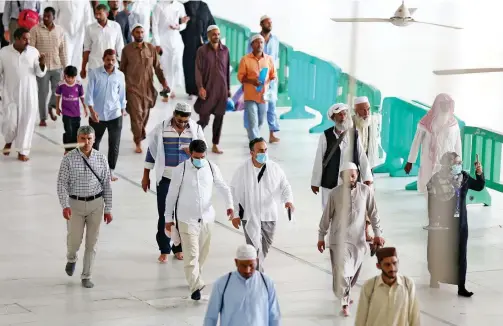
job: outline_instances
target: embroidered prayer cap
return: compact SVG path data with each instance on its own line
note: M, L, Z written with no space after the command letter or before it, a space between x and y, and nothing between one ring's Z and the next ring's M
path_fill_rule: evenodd
M236 259L239 260L253 260L257 259L257 251L253 246L246 244L239 246L236 253Z
M333 115L339 113L343 111L348 110L348 106L346 104L342 103L336 103L330 107L327 113L328 118L331 120Z
M132 33L135 29L141 27L139 28L143 28L145 27L141 24L139 23L135 23L137 24L134 24L131 30Z
M341 167L340 169L340 173L341 172L349 170L358 170L358 169L355 163L351 162L344 162Z
M216 25L210 25L207 29L207 33L208 33L214 30L219 30L219 27Z
M376 255L378 262L380 262L384 259L390 257L397 257L397 252L395 247L385 247L377 250Z
M260 23L261 23L265 20L267 19L271 19L271 17L267 15L263 15L260 19Z
M265 42L265 40L261 34L255 34L255 35L251 37L250 42L251 45L255 40L260 39L264 42Z
M354 101L354 105L362 104L365 103L370 104L370 103L367 96L361 96L359 97L355 97Z
M184 102L178 102L175 107L175 111L186 113L191 113L191 106L188 104Z

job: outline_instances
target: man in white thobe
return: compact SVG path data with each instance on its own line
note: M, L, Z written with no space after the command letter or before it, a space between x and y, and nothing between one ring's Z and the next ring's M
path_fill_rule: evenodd
M426 186L433 175L441 169L440 159L446 152L454 152L462 157L462 146L459 126L454 114L455 103L448 94L438 94L431 109L419 122L413 142L410 150L408 159L404 169L408 175L416 161L421 146L421 152L420 163L417 186L420 193L427 193Z
M68 64L80 68L82 64L82 51L84 43L84 38L86 27L93 23L93 13L88 1L73 0L69 1L52 1L47 5L54 8L56 12L56 23L60 25L65 31L65 42L67 49Z
M18 28L13 34L14 43L0 50L0 76L3 77L1 110L0 111L2 117L0 121L1 132L6 142L4 149L4 155L9 155L11 148L18 152L18 159L24 162L29 160L29 156L38 108L38 90L36 77L43 77L46 73L45 56L39 53L37 49L29 45L30 39L30 34L28 30L23 28Z
M356 164L348 161L341 166L341 177L345 181L330 192L329 198L320 221L319 228L318 250L323 253L326 247L325 242L325 237L330 229L329 246L333 277L333 292L341 301L343 316L349 316L349 307L353 302L350 298L352 288L356 283L368 247L365 236L366 219L368 215L374 232L374 244L381 247L384 243L381 227L373 192L369 186L358 182L358 170Z
M134 0L131 9L132 16L130 17L134 20L130 20L130 29L135 24L140 24L144 27L145 37L145 41L150 41L150 35L151 19L152 11L158 0Z
M348 114L348 106L341 103L337 103L332 106L327 113L328 116L336 125L324 131L320 136L312 174L311 189L314 194L318 194L321 185L322 201L322 208L325 207L330 191L343 181L340 177L339 168L345 162L355 162L360 172L362 181L369 186L373 183L373 178L367 156L361 144L359 133L354 131L353 126L353 121ZM357 137L353 137L356 133Z
M185 8L180 2L172 0L158 2L155 6L152 16L152 34L153 38L152 43L157 47L157 51L161 54L161 65L166 76L168 84L172 87L171 95L172 99L175 96L174 89L183 86L183 58L184 44L180 32L184 30L189 19L186 14Z
M192 299L197 301L201 299L201 291L205 285L201 275L202 268L209 251L215 217L215 211L211 203L213 184L219 190L224 198L228 217L234 216L231 190L225 182L217 165L206 159L207 146L204 140L197 139L189 144L190 159L184 161L173 170L171 183L166 201L166 231L171 232L174 225L173 214L176 220L176 227L179 232L184 251L184 268Z
M280 196L282 203L287 210L290 219L294 209L292 190L284 172L278 164L268 159L267 150L267 144L263 138L256 138L249 143L251 158L239 167L234 174L231 185L234 202L234 211L239 213L239 217L232 219L233 226L238 230L242 220L245 237L247 243L254 246L258 252L258 269L263 272L263 262L266 257L273 240L278 217L276 197Z
M369 99L365 96L355 98L354 103L354 107L355 115L352 116L355 128L358 132L363 149L366 154L369 164L371 170L382 162L379 160L380 128L380 123L378 115L372 115L370 109L371 109Z

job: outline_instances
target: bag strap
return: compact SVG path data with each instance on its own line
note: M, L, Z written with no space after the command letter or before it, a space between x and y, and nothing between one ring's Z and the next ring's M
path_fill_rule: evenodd
M266 164L264 164L260 171L258 175L258 183L259 183L263 176L265 172L266 168Z
M230 279L232 274L232 272L231 271L228 275L225 285L223 290L221 299L220 314L221 314L223 309L224 303L224 295Z
M269 289L263 273L261 272L258 273L260 274L266 289L269 294Z
M181 177L179 189L175 203L175 211L174 213L175 221L178 228L177 213L177 208L178 202L180 195L181 189L183 182L186 166L186 161L183 162L183 166L182 179Z
M103 182L99 177L97 174L92 168L89 163L84 157L85 156L81 156L84 162L94 175L103 187Z
M18 7L20 12L23 10L21 5L20 1L17 1Z
M332 148L331 148L329 153L325 160L324 160L322 165L324 169L326 167L334 154L339 147L341 143L347 132L347 130L340 134Z

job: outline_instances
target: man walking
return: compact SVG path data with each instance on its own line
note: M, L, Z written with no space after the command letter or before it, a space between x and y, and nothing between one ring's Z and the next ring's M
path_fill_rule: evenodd
M243 87L245 106L245 113L248 117L248 124L247 133L250 141L259 137L261 127L265 118L267 110L267 96L266 92L269 88L269 83L277 78L275 66L273 58L264 53L264 37L258 33L249 40L252 48L252 52L246 55L241 59L238 70L238 80L242 83ZM268 70L264 80L260 78L264 69Z
M37 81L36 77L42 77L46 74L45 55L40 54L38 50L30 46L30 32L24 28L19 28L13 33L14 43L0 50L0 73L2 84L2 110L3 122L0 130L6 141L4 148L4 155L9 155L13 144L18 154L18 160L25 162L29 160L29 156L35 125L38 101L37 88Z
M258 269L263 272L263 264L273 240L278 217L276 197L280 196L281 200L290 216L294 209L292 190L284 172L278 164L268 159L266 141L262 138L258 138L251 141L249 145L251 158L239 167L234 174L231 185L233 196L235 212L239 212L239 217L232 219L233 226L238 229L242 221L247 244L253 245L258 253Z
M160 253L158 260L161 264L167 262L168 256L172 250L178 260L183 259L182 249L181 245L171 247L171 239L166 235L165 228L165 222L166 200L170 186L172 175L172 170L190 157L189 144L195 139L205 140L203 130L195 121L191 119L191 109L189 105L185 103L177 103L172 117L170 117L157 125L148 137L148 147L142 181L142 188L146 193L150 187L150 170L154 170L156 186L158 217L157 231L156 238Z
M227 217L234 217L231 191L225 182L217 165L206 159L207 146L204 140L197 139L191 142L189 148L191 158L178 165L173 171L171 183L166 202L166 228L170 233L174 224L173 215L176 221L176 225L184 248L184 267L186 279L189 285L192 300L201 300L201 291L206 286L202 279L201 272L209 251L215 217L215 212L211 203L213 188L213 184L219 190L224 198Z
M115 67L116 63L116 54L114 50L109 49L104 52L103 57L104 66L90 71L86 95L85 96L85 104L88 106L90 114L89 125L93 127L96 132L96 137L93 148L99 151L99 145L106 130L108 130L108 161L110 169L112 181L118 180L114 173L119 154L123 115L125 115L126 104L125 79L124 74Z
M365 236L366 220L368 215L374 232L374 244L382 246L384 241L381 235L380 221L373 193L367 185L358 182L358 169L355 163L347 162L339 170L344 183L339 185L330 192L328 201L319 224L319 240L317 244L318 249L322 254L326 248L325 237L330 229L329 241L330 256L332 265L333 281L333 292L341 301L343 316L349 316L349 307L352 302L350 296L352 287L356 284L365 254L368 247Z
M383 273L365 282L362 288L358 304L355 326L378 326L387 325L396 326L401 325L416 326L420 326L420 314L419 305L414 282L411 278L398 274L398 259L396 249L392 247L388 247L379 249L376 254L377 258L377 268Z
M198 49L196 59L196 82L199 92L199 96L194 105L194 109L199 115L199 123L203 129L209 124L210 114L214 115L212 130L213 131L212 144L212 153L221 154L224 152L218 147L220 140L224 116L226 111L227 100L230 95L230 58L228 48L220 42L220 29L215 25L208 26L208 36L209 42Z
M12 44L16 39L12 39L12 35L19 27L27 28L27 26L20 26L18 20L20 13L25 10L29 10L39 14L41 9L39 0L27 1L14 1L10 0L5 2L4 9L2 17L2 21L4 29L4 39Z
M371 112L370 102L366 96L362 96L354 99L354 107L355 115L352 117L356 133L355 134L355 139L358 135L362 146L363 150L367 157L370 170L380 164L379 157L379 150L380 138L379 125L380 123L377 119L377 117L372 115Z
M241 245L237 250L235 260L237 270L229 273L221 277L214 283L207 310L204 321L204 326L217 326L220 318L220 326L234 326L238 325L249 326L279 326L281 319L280 310L275 288L273 281L267 275L256 271L257 267L257 253L254 247L250 245Z
M99 232L102 218L108 225L112 220L112 190L110 180L110 172L106 157L101 153L93 149L93 145L95 138L95 132L91 126L81 126L78 131L78 142L83 146L73 150L63 157L58 175L57 188L58 197L63 211L63 216L67 221L68 234L67 239L67 262L65 270L70 277L74 273L77 260L77 253L82 242L84 231L86 235L83 269L81 280L82 286L91 289L94 285L91 279Z
M43 127L48 126L46 122L48 113L54 122L57 118L54 112L56 105L56 98L55 91L61 79L63 69L68 65L67 56L67 51L64 32L61 26L54 24L55 10L51 7L46 7L44 11L42 23L36 26L30 31L31 39L31 45L36 48L40 53L44 53L46 57L47 72L44 77L37 77L39 106L40 120L39 126ZM50 92L49 108L47 105L47 97Z
M151 44L144 41L144 30L143 26L139 24L134 24L132 31L134 42L127 45L124 49L121 56L120 70L124 73L126 80L126 87L127 91L126 95L127 103L126 109L131 119L131 128L135 145L135 153L142 153L141 143L146 137L146 133L145 129L149 118L150 109L154 107L157 99L158 93L154 85L154 71L165 92L169 92L169 88L163 73L155 47Z

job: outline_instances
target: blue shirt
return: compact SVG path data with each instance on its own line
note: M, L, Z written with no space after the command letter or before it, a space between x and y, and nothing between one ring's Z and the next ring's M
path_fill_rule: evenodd
M111 74L108 74L103 66L89 71L87 90L85 97L85 102L87 106L92 106L97 113L100 121L109 121L118 118L122 115L122 110L126 108L125 81L124 74L116 68L114 70Z
M204 326L217 326L218 319L220 313L220 326L280 326L280 312L273 281L267 276L257 271L248 279L243 278L236 270L231 275L227 274L217 280L213 287L204 321ZM227 286L224 292L226 282Z

